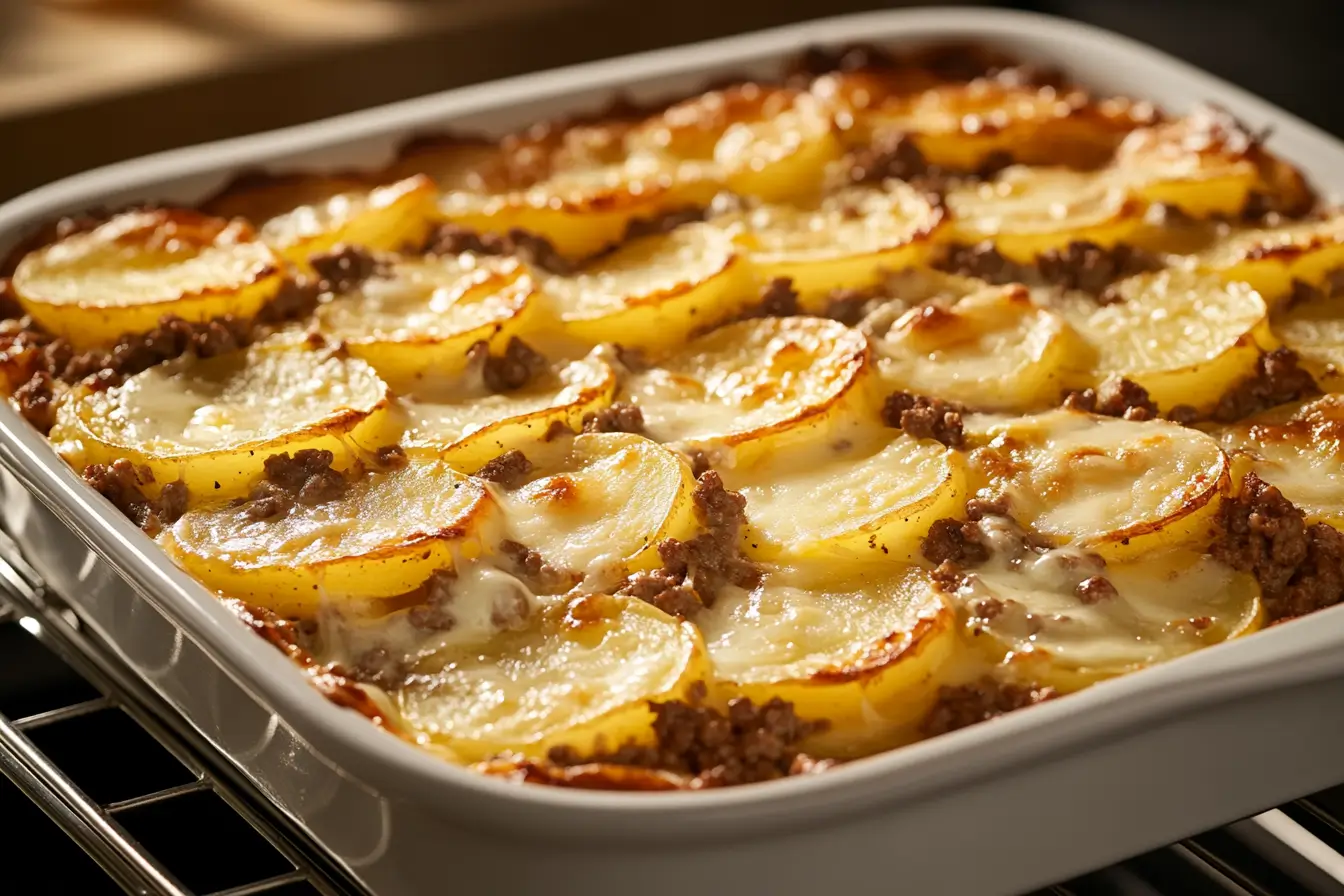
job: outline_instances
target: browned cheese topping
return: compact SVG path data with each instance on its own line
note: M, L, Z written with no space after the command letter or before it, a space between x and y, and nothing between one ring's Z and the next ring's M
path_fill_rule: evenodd
M966 411L960 404L912 394L898 390L887 397L882 408L882 419L886 425L899 429L916 438L935 440L950 448L962 449L965 445L962 414Z
M1220 499L1215 537L1209 552L1217 559L1238 570L1254 575L1261 587L1264 607L1270 619L1276 621L1297 617L1338 604L1344 597L1344 534L1324 523L1305 524L1305 515L1276 488L1250 472L1243 478L1237 497Z
M920 729L928 736L936 736L996 718L1010 712L1056 698L1059 694L1053 688L1008 683L986 676L973 683L941 687L935 704L923 721Z
M696 517L705 531L689 540L668 539L657 545L663 568L632 574L616 593L644 600L672 615L688 617L700 608L712 605L720 588L726 585L751 587L759 582L760 570L740 554L738 537L745 522L745 500L740 493L726 490L718 473L711 470L700 474L693 496Z
M634 766L670 771L695 778L704 786L727 786L761 782L813 770L811 761L796 748L800 741L827 728L827 721L799 719L792 704L775 697L759 707L746 697L729 700L726 713L703 704L708 691L703 683L698 681L685 701L653 703L656 746L627 744L611 752L601 751L586 757L567 745L552 749L548 757L552 763L563 766L597 763Z
M165 483L158 498L152 499L145 495L140 486L154 484L154 475L148 468L135 466L129 460L119 459L110 465L94 464L86 467L82 476L88 484L105 497L125 516L146 532L152 535L176 521L185 512L189 496L186 486L180 482Z

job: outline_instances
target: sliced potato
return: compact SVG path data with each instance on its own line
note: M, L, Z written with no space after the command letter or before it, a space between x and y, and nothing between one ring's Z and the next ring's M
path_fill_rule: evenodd
M1176 550L1148 554L1129 563L1109 565L1100 574L1113 585L1115 593L1083 599L1075 593L1076 570L1066 549L1026 558L1011 570L1004 563L974 570L952 596L968 617L970 632L981 636L975 642L1003 656L1034 681L1067 692L1254 631L1262 624L1259 587L1252 576L1237 572L1196 551Z
M851 187L829 194L814 207L766 206L722 217L713 223L733 231L761 280L788 276L806 308L816 308L829 292L841 287L859 288L878 283L886 272L912 267L927 260L945 217L941 205L910 185L893 181L882 187Z
M318 307L316 314L318 330L343 342L350 354L368 361L386 378L398 384L429 374L450 375L461 372L467 365L467 350L481 340L497 351L543 318L542 301L534 282L515 259L464 255L398 259L386 276L371 277L359 289Z
M1094 386L1111 377L1126 377L1147 389L1153 401L1164 410L1183 403L1204 411L1212 407L1231 384L1252 373L1262 349L1274 347L1265 302L1258 293L1243 283L1224 283L1214 277L1176 268L1128 278L1116 284L1119 300L1100 306L1088 297L1066 297L1060 304L1061 312L1094 351L1091 371L1082 374L1083 383Z
M539 464L542 475L517 490L500 496L507 514L510 537L539 551L554 566L583 572L596 582L614 582L630 571L651 569L661 565L656 545L667 538L688 538L697 526L691 494L696 482L682 456L645 438L627 433L580 434L562 459Z
M1125 240L1143 225L1143 207L1107 172L1080 172L1065 168L1014 166L1005 169L992 181L965 184L947 191L946 200L952 218L951 233L956 240L972 245L990 239L1001 254L1013 260L1028 262L1048 250L1065 248L1070 242L1083 240L1107 247Z
M1316 286L1328 286L1328 278L1334 272L1344 267L1344 215L1327 219L1273 228L1259 228L1234 231L1200 254L1196 261L1202 269L1221 275L1224 279L1247 282L1269 301L1278 301L1292 294L1294 279Z
M1085 547L1111 559L1143 556L1157 548L1192 543L1205 535L1218 506L1217 498L1229 488L1229 464L1215 441L1199 431L1161 420L1139 422L1059 410L1008 421L970 422L978 446L972 454L972 464L984 478L978 483L987 493L1008 495L1013 519L1062 543Z
M462 759L477 760L509 751L540 759L553 747L567 746L587 755L603 744L609 749L628 742L649 743L653 740L651 701L681 700L708 671L704 645L694 624L674 619L640 600L585 594L569 604L535 614L527 630L502 633L489 643L446 648L419 662L409 686L395 693L395 703L406 726L445 746Z
M280 519L251 520L240 508L227 505L190 511L160 537L166 551L184 568L211 588L289 616L313 616L327 601L363 603L392 599L413 591L435 571L454 567L457 557L479 555L482 544L496 542L500 511L482 483L460 474L437 459L412 457L404 468L385 472L370 472L356 479L341 498L314 505L298 503Z
M1231 458L1233 482L1240 482L1246 472L1254 472L1263 480L1280 489L1285 496L1305 513L1309 523L1323 522L1344 529L1344 396L1330 395L1300 405L1272 410L1258 416L1218 430L1215 434Z
M565 257L579 260L619 242L631 221L655 216L668 209L707 204L718 188L691 167L648 155L634 155L612 164L558 171L535 183L495 194L463 190L445 192L438 208L442 219L483 232L503 234L516 227L544 237Z
M816 457L785 453L748 469L724 469L725 485L745 496L748 527L744 535L744 549L749 556L767 560L916 560L920 542L934 520L956 515L967 499L965 464L961 456L936 441L915 439L900 433L885 443L858 447L822 447Z
M725 187L736 194L755 197L768 202L780 202L807 197L821 187L827 164L840 157L842 149L830 119L809 95L800 96L792 107L768 119L758 122L732 124L723 134L714 149L715 164L723 173Z
M1252 192L1263 185L1259 161L1261 155L1256 138L1223 111L1205 107L1185 117L1136 130L1129 134L1117 150L1113 165L1114 173L1141 198L1149 202L1173 205L1192 216L1235 215L1241 212Z
M1277 313L1272 319L1272 331L1278 342L1297 353L1301 366L1310 372L1327 391L1340 389L1340 378L1344 373L1344 311L1344 304L1337 298L1311 299L1293 304Z
M94 229L71 236L29 254L20 261L12 278L13 291L25 310L44 329L68 339L79 349L111 344L119 335L148 331L169 313L195 323L228 314L249 319L279 291L283 278L278 257L241 221L231 222L178 208L120 213Z
M243 495L262 472L266 455L312 448L332 451L337 469L347 469L362 454L396 441L398 430L389 413L391 397L387 386L366 363L318 352L256 348L203 360L191 355L150 369L104 391L79 386L59 408L50 438L57 451L78 470L91 463L110 464L121 457L150 469L155 480L142 490L155 495L167 482L182 481L193 496L205 499Z
M433 223L437 191L432 180L422 175L416 175L379 187L350 176L313 176L269 178L227 192L210 205L217 213L244 216L258 225L261 238L292 263L306 270L308 258L344 243L388 252L423 243Z
M723 698L746 697L760 704L777 697L793 703L799 717L828 719L831 727L803 747L832 754L861 751L922 717L937 690L939 672L956 650L955 615L921 568L899 566L867 579L836 582L833 569L825 584L795 580L788 570L770 570L762 584L749 592L738 588L725 589L712 606L697 616L718 681L715 691Z
M553 425L559 423L576 432L581 428L584 416L611 405L618 383L614 369L596 353L580 360L555 365L549 375L535 379L523 388L509 393L481 395L479 389L453 388L424 388L401 396L401 412L407 422L402 443L407 449L437 451L457 469L472 473L491 459L511 449L520 449L545 438Z
M902 315L884 335L871 340L883 381L895 388L960 402L976 408L1026 411L1056 403L1072 364L1090 351L1081 338L1060 315L1034 303L1025 287L987 287L951 305L931 303L918 306Z
M1062 92L1050 87L1017 86L979 78L968 83L943 85L912 94L895 94L853 112L856 137L885 131L908 134L929 162L952 170L977 171L996 154L1008 152L1016 161L1031 163L1084 165L1101 161L1135 123L1151 118L1151 107L1119 101L1096 102L1078 89Z
M641 407L647 432L658 441L679 443L684 447L722 447L732 449L741 464L792 442L821 439L867 403L866 384L870 366L866 339L858 332L833 321L810 318L752 319L730 324L686 344L677 353L660 359L657 367L631 375L623 386L624 399Z
M588 344L612 342L653 351L681 344L693 332L735 313L750 295L752 282L745 261L737 253L730 237L719 229L700 223L677 228L670 233L632 240L613 253L597 259L572 276L552 276L543 281L543 290L555 301L563 325L570 334Z

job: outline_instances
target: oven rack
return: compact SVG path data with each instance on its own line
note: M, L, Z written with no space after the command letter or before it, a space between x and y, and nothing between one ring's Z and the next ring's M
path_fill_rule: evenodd
M371 896L305 830L276 808L247 778L114 656L114 652L38 577L9 538L0 532L0 773L93 861L89 863L73 849L65 870L78 873L84 860L84 880L53 889L29 888L26 893L127 893L160 896ZM1344 790L1341 786L1042 890L1030 896L1344 896ZM31 679L40 672L44 683L36 694L3 678Z

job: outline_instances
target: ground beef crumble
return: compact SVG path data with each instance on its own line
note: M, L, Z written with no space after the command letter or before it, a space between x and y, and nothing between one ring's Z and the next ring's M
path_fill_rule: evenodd
M1088 241L1072 241L1062 250L1050 250L1037 257L1037 272L1044 282L1067 289L1081 291L1096 297L1104 303L1118 300L1118 296L1108 288L1118 280L1141 273L1157 270L1161 261L1148 253L1125 244L1118 244L1107 248Z
M617 402L605 408L585 414L582 420L582 431L586 433L613 433L618 432L639 434L644 432L645 423L642 411L638 406Z
M1145 388L1127 379L1106 380L1097 390L1089 388L1065 392L1062 398L1062 408L1137 421L1149 420L1158 416L1158 408Z
M318 277L319 289L324 292L347 292L355 289L382 271L383 266L377 258L365 248L351 245L341 245L329 251L312 255L307 261Z
M31 378L17 388L13 394L13 398L21 415L41 434L48 435L56 421L56 381L46 370L37 370L32 374Z
M965 446L962 414L966 411L961 405L897 390L886 398L881 412L883 421L886 425L899 429L916 438L934 439L950 448L959 449Z
M504 234L484 233L454 224L442 224L432 233L424 248L428 254L460 254L466 252L487 255L512 255L542 270L561 275L573 272L574 266L559 253L546 238L519 228L512 228Z
M814 762L796 748L802 740L829 727L826 720L801 720L791 703L775 698L759 706L745 697L728 701L726 713L704 704L708 688L701 682L693 686L686 700L653 703L655 745L626 744L613 751L599 750L586 757L570 746L553 747L547 758L556 765L570 766L594 763L635 766L669 771L698 779L703 786L731 786L778 779L793 774L815 770Z
M547 562L540 552L517 541L505 540L499 546L501 552L509 561L515 574L537 594L562 594L580 582L583 576L576 571L556 567Z
M696 206L672 210L652 218L635 218L628 223L621 240L623 242L647 236L666 234L686 224L703 221L705 217L705 208Z
M467 353L469 368L478 371L485 388L494 393L514 391L528 384L532 379L545 371L548 366L547 359L518 337L512 337L507 344L503 355L497 356L490 354L488 342L482 341L472 344Z
M317 449L302 449L291 455L287 452L271 455L264 460L264 478L255 485L247 497L235 503L249 520L257 521L278 519L284 516L297 504L313 506L337 499L344 495L348 487L347 479L331 466L335 459L332 451Z
M158 497L151 499L144 494L141 487L155 483L153 474L147 467L138 467L128 460L120 459L109 465L95 464L84 468L83 478L90 486L110 500L119 511L147 533L153 535L182 516L186 509L189 497L187 487L181 482L165 483Z
M1006 683L987 676L973 683L940 687L936 704L921 723L921 731L928 736L935 736L970 726L1059 696L1054 688Z
M399 445L392 444L378 448L374 454L374 463L378 469L391 470L402 469L408 464L409 460L405 450Z
M741 316L745 318L776 317L786 317L795 316L801 313L798 298L798 293L794 290L791 278L785 277L777 277L772 279L761 288L757 302Z
M1254 373L1231 387L1220 399L1212 414L1214 421L1230 423L1281 404L1320 394L1319 387L1310 373L1300 367L1298 355L1290 349L1282 347L1260 355Z
M690 540L667 539L656 546L663 564L660 569L632 574L615 593L644 600L673 615L688 617L701 608L713 605L719 589L727 585L751 587L759 582L760 570L741 555L738 544L739 533L745 524L745 500L740 493L726 490L718 473L710 469L699 476L693 495L695 514L704 531Z
M493 482L506 489L513 490L524 484L533 470L533 465L521 450L511 449L488 462L472 475Z
M1235 569L1254 575L1261 587L1265 610L1272 621L1294 618L1340 603L1344 596L1344 535L1325 523L1306 524L1305 515L1276 488L1249 472L1243 479L1236 497L1221 499L1210 555Z

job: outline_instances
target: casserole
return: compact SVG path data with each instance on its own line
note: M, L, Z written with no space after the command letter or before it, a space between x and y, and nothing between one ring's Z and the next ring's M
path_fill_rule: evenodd
M145 676L379 892L420 892L433 886L445 862L484 893L539 890L563 868L574 888L617 891L635 878L654 893L695 886L801 893L828 884L870 885L899 869L899 885L922 893L1010 892L1070 874L1328 783L1341 773L1329 744L1342 728L1318 708L1339 693L1341 613L1332 610L1088 690L1065 700L821 775L743 791L647 796L514 788L464 777L325 704L136 530L101 504L7 408L2 449L10 477L6 519L42 574L72 598ZM275 169L384 164L402 138L436 123L500 132L538 118L600 105L617 82L629 87L637 100L690 91L707 79L731 73L765 74L806 45L876 40L893 46L956 37L988 43L1021 57L1062 65L1084 83L1153 99L1177 111L1201 100L1216 100L1253 125L1276 124L1271 149L1301 165L1325 189L1340 152L1329 139L1252 98L1115 37L1038 17L980 12L890 13L855 17L572 70L478 88L265 136L176 153L72 178L0 208L0 232L11 241L32 224L70 210L154 199L191 204L216 189L238 168L263 164ZM1079 826L1079 805L1106 806L1105 825ZM981 862L956 861L968 842L976 845ZM1158 823L1150 815L1155 801L1171 809ZM75 549L67 525L92 547ZM1291 731L1291 760L1281 746Z

